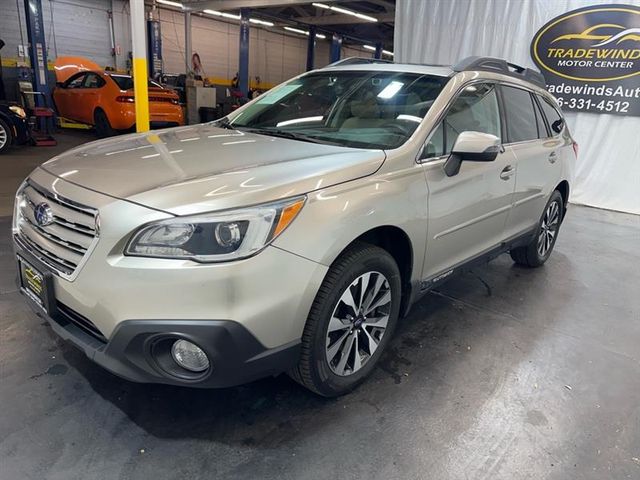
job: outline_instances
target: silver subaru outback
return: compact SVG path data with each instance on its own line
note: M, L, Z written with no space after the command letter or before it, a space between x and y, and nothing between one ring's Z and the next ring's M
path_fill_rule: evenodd
M471 57L451 67L392 64L351 59L293 78L217 122L102 140L75 148L44 163L27 178L16 195L13 232L21 293L61 337L75 344L97 363L127 380L199 387L226 387L285 372L321 396L336 396L353 389L371 373L390 340L399 318L427 291L470 266L508 252L517 264L537 268L550 257L565 213L577 147L540 73L493 58Z

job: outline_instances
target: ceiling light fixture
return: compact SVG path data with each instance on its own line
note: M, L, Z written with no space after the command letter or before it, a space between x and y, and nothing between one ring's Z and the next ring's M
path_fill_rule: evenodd
M368 45L363 45L363 48L367 50L374 51L376 51L376 49L374 46ZM394 53L390 51L386 50L382 50L382 54L388 55L393 57L394 55Z
M285 26L284 29L288 31L308 36L310 32L299 29L291 27ZM324 34L316 33L316 38L321 39L326 39L326 37Z
M179 8L183 9L184 8L182 4L182 3L169 0L157 0L158 3L162 4Z
M236 20L240 20L241 16L240 15L217 11L215 10L206 9L202 11L204 13L215 16ZM275 25L271 22L266 21L259 19L251 18L248 20L252 23L271 27Z
M313 6L352 16L359 18L366 21L373 22L378 22L378 19L370 16L340 7L332 6L326 4L320 3L312 3Z
M252 23L253 23L265 26L273 27L274 25L274 23L258 19L252 18L251 18L248 20Z

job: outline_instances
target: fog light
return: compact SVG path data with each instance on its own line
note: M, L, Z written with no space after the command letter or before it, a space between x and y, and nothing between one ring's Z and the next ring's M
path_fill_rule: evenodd
M196 345L188 341L180 339L174 342L171 349L172 356L175 362L183 368L193 372L202 372L208 369L210 365L209 359L204 351Z

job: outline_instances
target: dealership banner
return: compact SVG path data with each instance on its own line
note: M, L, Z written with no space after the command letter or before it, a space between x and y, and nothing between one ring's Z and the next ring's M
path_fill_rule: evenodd
M621 4L592 6L570 11L549 21L536 33L531 45L531 56L545 77L547 88L558 100L562 109L572 111L640 116L640 7Z

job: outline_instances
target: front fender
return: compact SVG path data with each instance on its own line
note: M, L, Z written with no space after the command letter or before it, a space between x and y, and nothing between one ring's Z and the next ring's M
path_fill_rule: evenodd
M414 164L404 169L387 173L381 172L377 174L313 192L308 195L308 201L296 219L282 235L274 241L275 246L327 266L333 263L349 244L365 233L377 227L386 226L394 226L400 228L408 237L412 245L413 255L412 282L421 278L426 242L427 216L427 188L423 171L419 165Z

